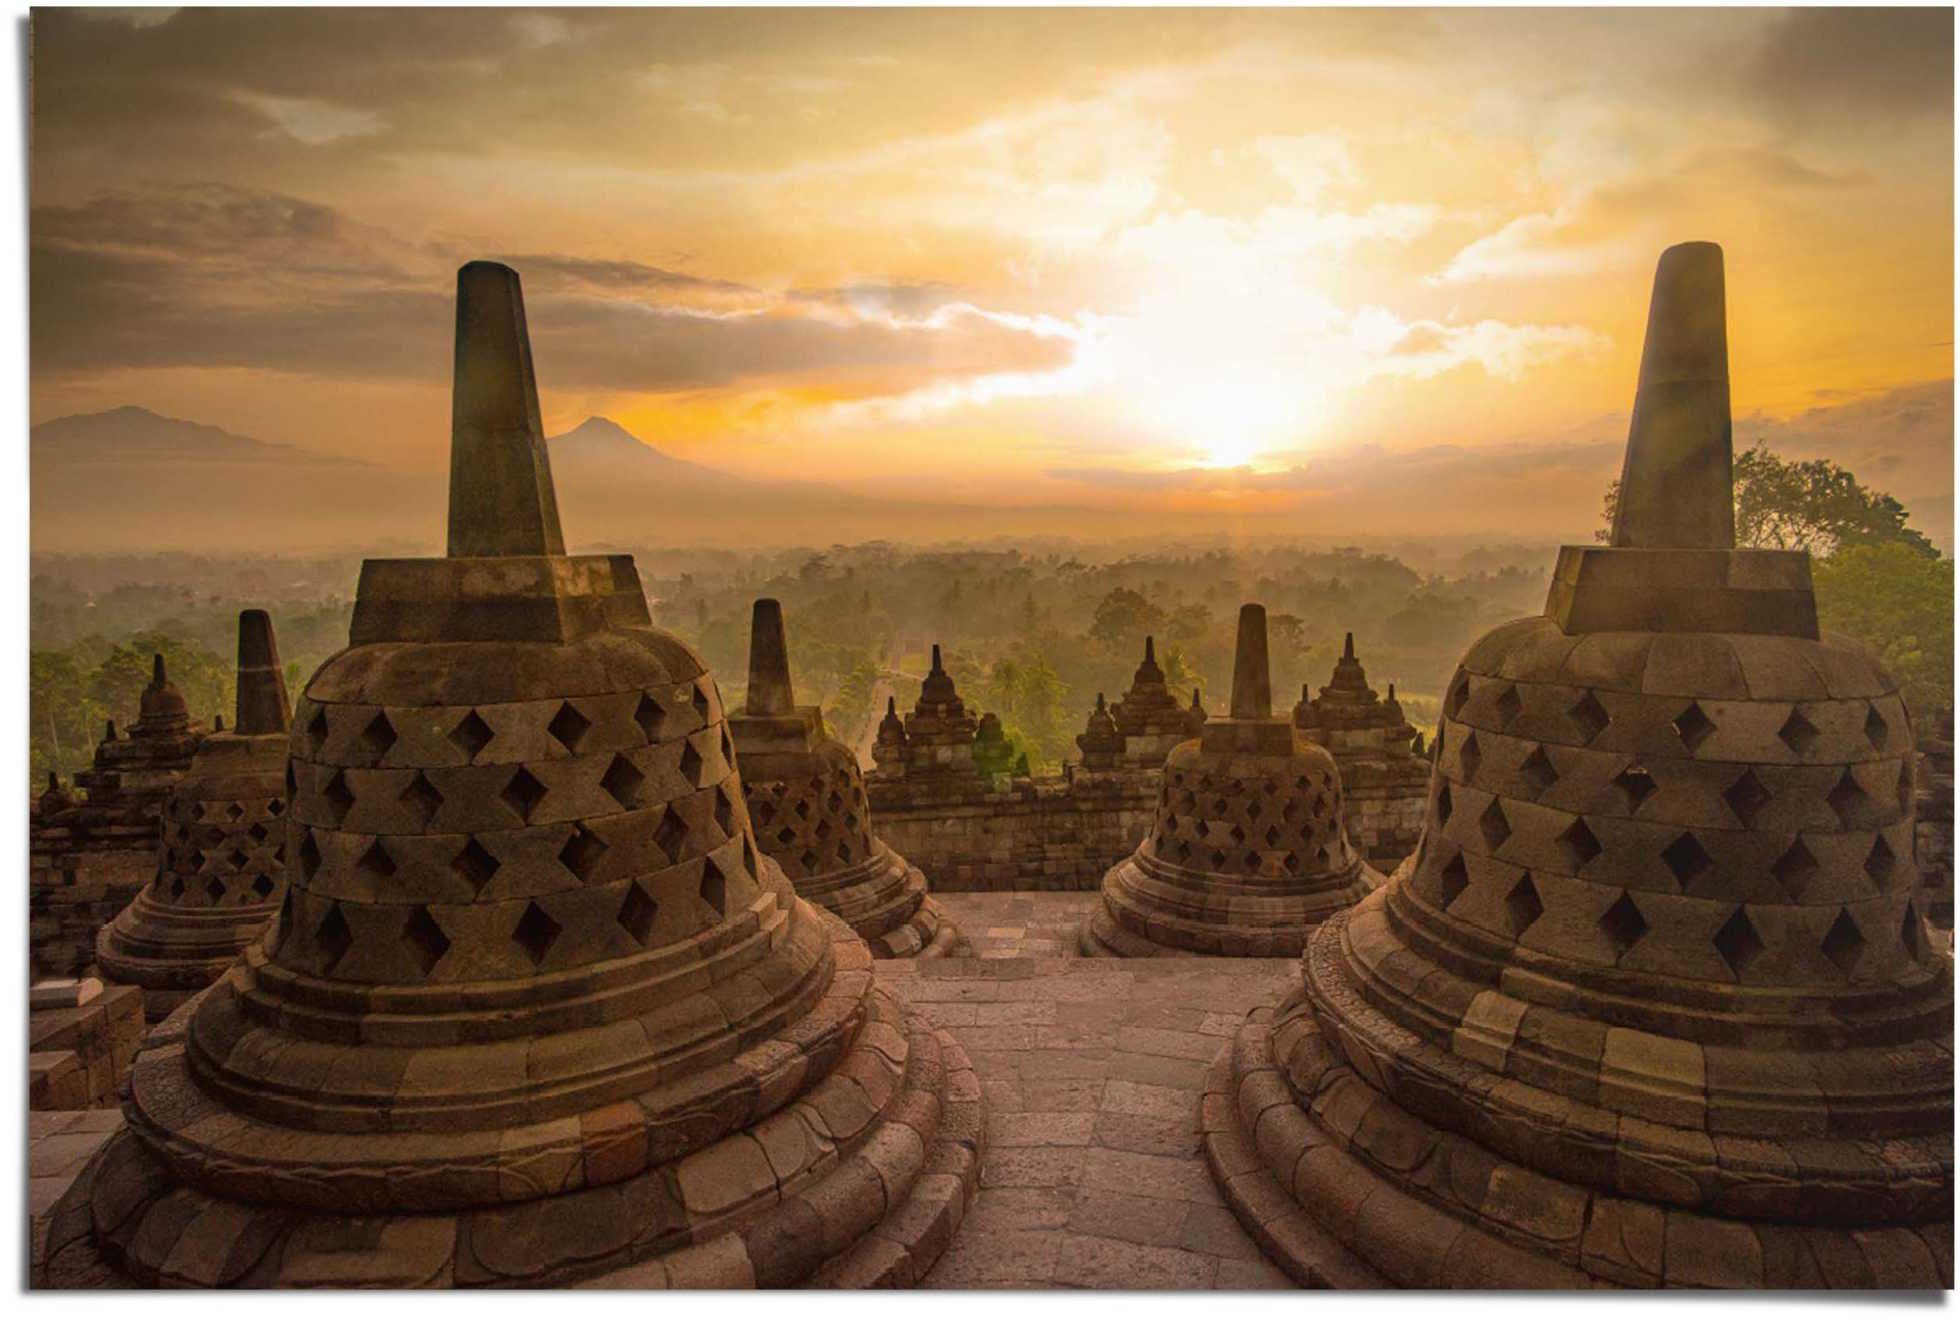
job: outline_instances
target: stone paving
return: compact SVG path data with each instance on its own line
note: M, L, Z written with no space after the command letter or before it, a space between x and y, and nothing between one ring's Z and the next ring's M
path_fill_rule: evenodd
M977 957L925 963L880 963L898 994L958 1040L973 1060L988 1102L988 1140L979 1193L952 1244L922 1286L948 1289L1077 1287L1111 1289L1290 1288L1290 1279L1268 1264L1222 1202L1200 1154L1195 1118L1207 1068L1250 1008L1270 1000L1296 965L1285 959L1084 960L1063 956L1093 894L944 894L939 900L967 934Z
M987 1097L989 1129L980 1190L947 1251L922 1285L942 1289L1085 1287L1111 1289L1290 1288L1287 1277L1267 1262L1221 1201L1200 1152L1195 1119L1207 1067L1250 1008L1272 1000L1283 980L1298 975L1292 959L1082 960L1066 956L1074 931L1097 897L1082 892L941 895L948 916L968 932L976 957L879 963L881 979L956 1039L972 1057ZM117 1109L30 1114L30 1207L39 1220L121 1118Z

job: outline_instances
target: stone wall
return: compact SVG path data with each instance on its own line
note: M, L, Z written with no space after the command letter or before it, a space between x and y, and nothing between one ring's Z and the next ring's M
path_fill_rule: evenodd
M1916 781L1916 821L1915 849L1928 920L1934 927L1949 933L1953 931L1954 835L1953 814L1955 789L1953 743L1937 738L1921 739Z
M1095 890L1105 871L1132 851L1151 825L1162 771L1126 769L1091 771L1072 766L1064 776L898 780L871 778L867 783L877 835L925 873L932 888L943 892L1025 890Z
M131 986L107 986L92 980L67 983L69 1004L31 1009L29 1027L30 1109L67 1110L115 1105L147 1029L141 989ZM44 987L36 986L33 994L40 997Z
M114 840L120 847L92 847L75 852L51 843L37 832L31 844L29 884L30 969L36 978L85 976L93 970L96 933L134 899L151 877L156 865L155 822L128 832L130 837Z
M1416 849L1426 811L1430 765L1426 759L1411 757L1385 762L1360 762L1341 765L1345 811L1351 842L1372 867L1388 875Z

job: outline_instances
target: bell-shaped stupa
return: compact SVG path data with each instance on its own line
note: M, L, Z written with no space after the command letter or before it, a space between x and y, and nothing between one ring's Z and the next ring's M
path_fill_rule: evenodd
M185 698L169 678L162 654L154 654L151 680L139 695L139 717L120 738L112 720L108 724L104 739L97 747L91 768L75 775L76 785L87 793L90 803L103 806L147 807L153 816L188 766L205 731L190 719Z
M760 599L753 606L748 684L743 709L729 719L749 812L759 847L783 868L800 896L838 915L869 945L876 957L942 957L957 945L958 931L927 895L925 875L874 835L862 771L853 752L828 734L819 707L795 705L782 610L776 599Z
M125 1121L52 1211L36 1266L39 1284L544 1286L592 1280L621 1287L910 1283L936 1260L977 1180L980 1094L964 1055L878 984L867 947L840 920L803 901L754 841L729 731L713 680L692 648L654 626L630 556L566 555L559 527L516 272L473 262L458 277L449 557L364 564L347 648L324 662L295 703L287 896L275 925L214 986L162 1025L135 1066Z
M1380 880L1350 846L1343 823L1341 781L1332 756L1272 712L1265 610L1249 603L1240 612L1230 717L1207 720L1200 734L1170 752L1151 830L1133 854L1104 875L1100 903L1083 925L1079 942L1084 955L1129 957L1192 954L1269 957L1296 954L1315 925L1370 892Z
M289 702L272 624L264 610L244 610L239 615L235 712L232 730L207 734L164 806L158 864L152 881L97 936L96 961L106 980L141 987L147 1018L158 1022L190 996L210 985L265 929L284 899Z
M1082 766L1089 770L1108 770L1114 768L1124 749L1124 737L1119 730L1115 719L1106 703L1104 694L1099 692L1083 733L1076 736L1075 742L1082 755Z
M1818 632L1806 553L1734 548L1722 254L1712 243L1669 248L1659 262L1612 544L1563 548L1544 616L1507 623L1473 644L1448 688L1422 844L1386 887L1317 931L1303 958L1303 985L1252 1016L1215 1065L1201 1119L1208 1156L1227 1201L1274 1259L1299 1281L1437 1288L1576 1288L1594 1285L1931 1288L1952 1286L1952 961L1928 947L1913 878L1912 733L1894 681L1860 645Z

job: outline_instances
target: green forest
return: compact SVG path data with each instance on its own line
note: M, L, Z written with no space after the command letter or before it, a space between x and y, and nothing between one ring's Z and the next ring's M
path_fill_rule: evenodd
M1275 700L1283 709L1327 680L1349 630L1374 687L1393 684L1410 720L1425 730L1435 722L1440 694L1467 644L1492 625L1542 609L1555 548L1516 544L1456 554L1278 543L1169 545L1148 554L1060 541L1016 548L927 548L877 543L759 552L636 550L655 619L702 652L731 707L743 698L751 601L769 595L783 601L799 704L820 704L834 734L856 745L874 725L888 691L905 711L916 699L934 642L970 710L994 712L1035 771L1051 771L1077 755L1074 743L1099 692L1113 701L1128 685L1149 634L1171 686L1217 710L1226 702L1238 605L1256 599L1268 608ZM131 722L157 652L200 722L231 711L236 612L251 605L271 611L292 690L346 640L358 559L234 559L185 556L37 558L31 593L31 757L35 785L53 768L66 778L89 763L106 721ZM1788 463L1758 446L1736 459L1739 542L1812 551L1822 626L1864 640L1892 668L1921 724L1951 708L1953 563L1910 526L1898 504L1829 462Z

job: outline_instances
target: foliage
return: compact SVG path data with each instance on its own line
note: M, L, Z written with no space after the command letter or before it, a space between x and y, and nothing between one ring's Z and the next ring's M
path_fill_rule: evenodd
M1906 543L1852 546L1814 564L1814 575L1821 627L1857 638L1873 649L1899 682L1914 720L1923 726L1952 705L1954 567L1952 559L1927 557Z

